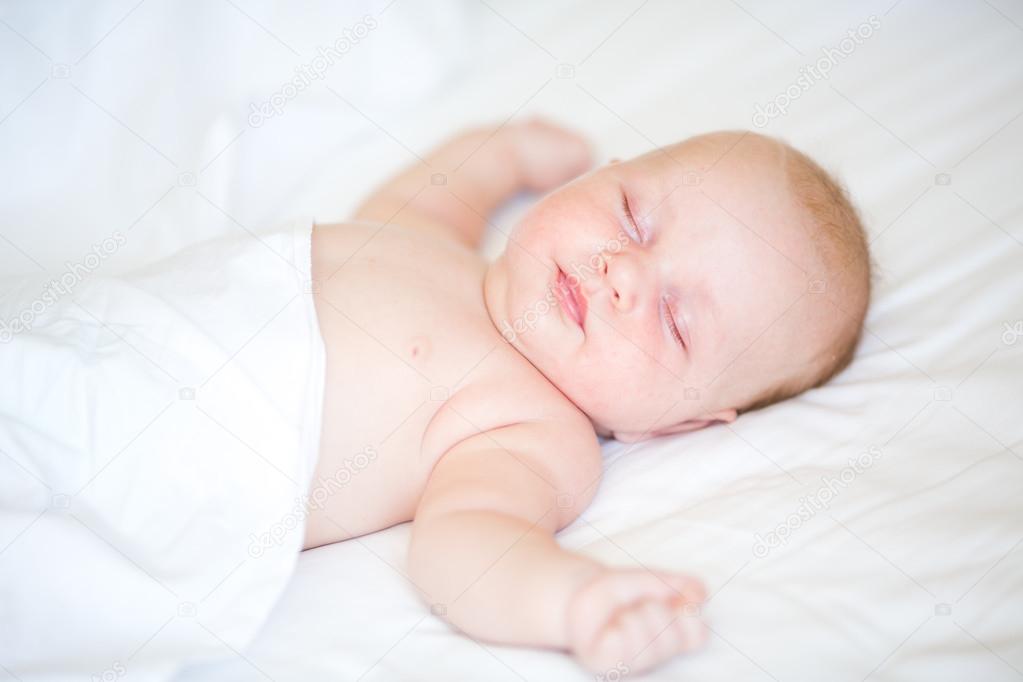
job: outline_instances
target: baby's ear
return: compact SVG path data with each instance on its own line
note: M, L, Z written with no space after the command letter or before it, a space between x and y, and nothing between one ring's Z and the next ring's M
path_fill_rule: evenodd
M697 419L692 419L648 432L624 431L616 431L612 434L615 439L621 442L632 443L647 439L698 430L716 424L733 422L737 418L738 412L734 409L728 409L705 415Z

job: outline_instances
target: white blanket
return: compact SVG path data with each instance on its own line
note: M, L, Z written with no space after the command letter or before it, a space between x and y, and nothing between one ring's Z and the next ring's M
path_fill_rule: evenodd
M303 496L317 456L324 356L309 288L310 222L272 233L230 238L197 245L140 273L114 278L93 277L85 270L103 256L101 250L54 282L25 281L0 302L0 318L5 324L0 356L0 501L0 602L5 631L0 639L0 662L19 679L111 678L132 671L133 679L157 679L185 664L246 646L285 587L302 544ZM123 235L115 232L107 246L112 249Z

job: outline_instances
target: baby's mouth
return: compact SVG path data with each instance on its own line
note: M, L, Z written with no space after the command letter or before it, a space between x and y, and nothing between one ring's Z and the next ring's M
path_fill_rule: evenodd
M559 267L555 288L555 294L559 302L579 327L585 331L585 321L587 309L587 302L580 290L577 282L567 276Z

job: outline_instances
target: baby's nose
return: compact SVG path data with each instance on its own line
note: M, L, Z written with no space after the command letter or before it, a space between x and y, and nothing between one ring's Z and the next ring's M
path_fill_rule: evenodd
M638 285L638 264L626 254L616 254L605 259L603 267L595 278L592 286L596 289L602 288L606 289L611 303L619 312L628 312L634 307L636 300L636 292Z
M631 287L623 286L616 286L611 283L610 290L611 300L616 309L622 312L628 312L632 310L635 302L635 297Z

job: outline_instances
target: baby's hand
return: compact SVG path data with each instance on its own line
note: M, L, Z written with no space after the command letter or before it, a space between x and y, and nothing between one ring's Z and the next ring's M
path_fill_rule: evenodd
M580 587L568 605L568 635L572 652L586 668L600 675L612 670L635 672L646 670L682 652L693 650L706 641L706 629L698 617L700 605L706 596L703 586L695 579L675 574L637 569L606 569Z
M519 161L524 184L530 189L537 191L547 191L567 182L590 168L592 159L587 140L578 134L541 119L533 119L526 122L514 124L505 129L511 140Z

